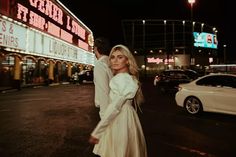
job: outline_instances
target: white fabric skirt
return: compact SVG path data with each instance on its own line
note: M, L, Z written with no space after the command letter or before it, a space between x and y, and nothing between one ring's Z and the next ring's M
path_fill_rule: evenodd
M102 136L99 141L99 143L95 145L93 152L93 153L101 156L102 157L147 157L147 154L145 138L143 132L138 115L130 103L125 103L121 110L121 111L108 127L104 132Z

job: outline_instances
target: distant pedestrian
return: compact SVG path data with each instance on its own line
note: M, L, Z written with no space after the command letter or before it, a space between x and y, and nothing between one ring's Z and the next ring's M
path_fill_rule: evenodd
M94 66L94 74L95 94L95 106L100 108L99 114L100 116L101 119L109 102L109 93L110 89L109 86L109 82L113 75L111 70L108 65L108 56L110 52L110 44L109 40L103 37L98 37L100 38L96 38L94 44L94 49L95 55L97 59Z
M109 94L110 102L107 107L102 118L96 127L91 134L89 142L95 145L93 153L102 157L147 157L146 144L139 118L137 113L137 109L143 101L143 97L142 92L138 78L138 67L134 58L130 51L126 46L122 45L117 45L112 48L109 56L110 66L115 76L110 80L110 92Z

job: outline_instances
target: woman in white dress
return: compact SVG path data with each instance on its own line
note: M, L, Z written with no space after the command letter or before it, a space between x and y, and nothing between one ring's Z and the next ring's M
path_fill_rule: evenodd
M109 96L110 102L105 112L103 117L98 124L91 134L89 142L95 145L93 153L102 157L147 157L146 143L141 124L137 113L137 109L143 100L143 96L138 79L138 68L135 60L129 49L123 45L117 45L112 48L109 56L110 66L114 74L114 76L111 80L109 84L110 90Z

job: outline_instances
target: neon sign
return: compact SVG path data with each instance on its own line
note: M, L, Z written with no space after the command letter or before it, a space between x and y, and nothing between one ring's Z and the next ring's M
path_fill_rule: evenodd
M19 0L14 0L16 3L16 15L12 15L15 17L19 20L36 28L42 31L46 32L63 40L78 46L86 50L88 50L89 44L84 41L89 39L85 37L91 33L85 29L83 24L79 22L62 10L62 8L57 4L50 0L25 0L17 1Z
M63 11L56 5L49 0L29 0L31 6L35 7L37 9L41 12L43 13L52 19L56 22L62 25L63 25L63 21L62 19L63 15Z
M156 63L157 64L162 63L167 64L171 62L173 63L174 61L174 59L165 59L157 58L151 57L153 58L147 58L147 62L150 63Z

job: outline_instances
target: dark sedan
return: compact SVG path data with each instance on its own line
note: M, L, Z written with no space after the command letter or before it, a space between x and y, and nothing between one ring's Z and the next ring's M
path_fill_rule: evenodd
M84 70L80 72L79 75L79 82L80 84L85 83L92 83L93 81L93 70Z
M162 92L177 92L178 90L178 85L184 83L188 83L197 78L198 76L198 75L195 71L189 70L185 70L174 69L170 70L166 70L160 73L159 75L155 76L154 81L154 86L155 86Z

